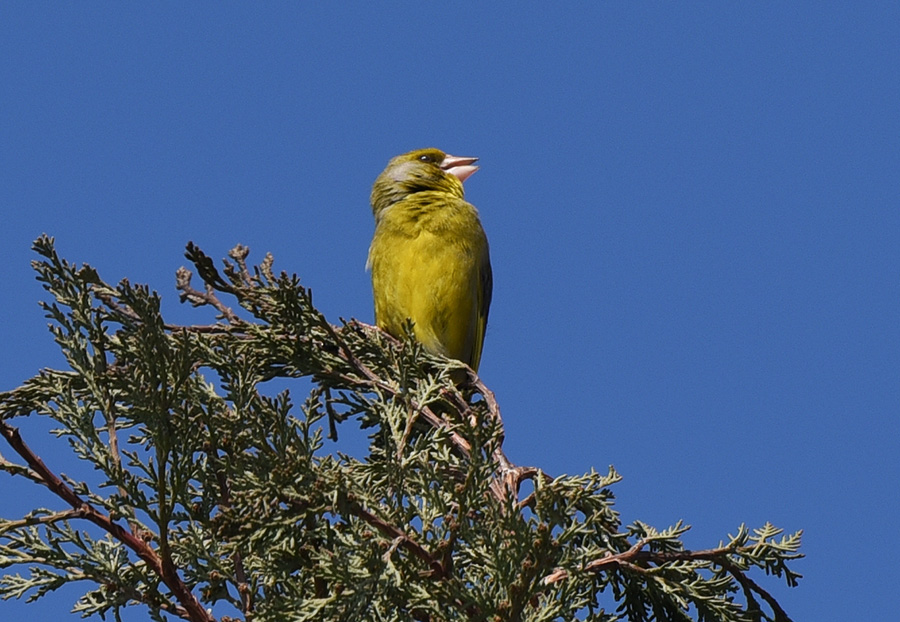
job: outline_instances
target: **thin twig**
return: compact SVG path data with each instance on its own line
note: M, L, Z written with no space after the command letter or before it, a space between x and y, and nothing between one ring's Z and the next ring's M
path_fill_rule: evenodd
M3 532L27 526L40 525L47 525L62 521L85 517L84 512L79 509L70 509L63 511L46 515L32 516L17 520L4 521L0 521L0 532Z
M44 485L44 483L39 474L27 467L22 465L16 464L7 460L0 455L0 469L14 475L20 475L38 484Z
M172 332L181 331L192 333L205 334L227 334L238 338L249 339L249 336L239 332L244 328L240 325L215 324L211 325L186 325L164 324L164 328L168 331Z
M772 610L775 616L775 622L791 622L791 620L786 612L778 603L774 597L763 588L751 579L726 556L722 559L715 562L720 565L740 583L745 592L756 593L765 600Z
M139 315L134 311L126 306L121 305L117 302L112 294L108 290L100 291L97 288L93 288L94 296L116 313L132 321L140 321L141 319Z
M401 393L398 388L383 380L354 355L347 344L338 334L334 327L323 318L322 325L338 346L344 360L370 384L389 394L393 397L397 397ZM429 407L419 404L416 400L410 399L409 402L415 412L423 417L434 427L446 428L453 443L468 457L471 453L471 444L455 431L451 429L448 423L432 411ZM358 381L344 375L343 377L353 384L358 384ZM366 326L358 323L355 326ZM371 326L375 330L381 330Z
M242 321L232 310L219 300L212 285L206 282L206 292L202 292L191 287L192 272L183 267L176 270L176 289L182 292L180 298L182 302L187 301L191 303L195 307L207 305L212 306L218 310L223 318L227 319L231 324L238 324Z
M396 545L404 548L428 565L431 570L431 576L438 579L443 578L444 569L440 562L436 559L423 547L397 527L379 518L364 508L358 503L349 503L348 510L376 529L386 537L390 538Z
M600 572L612 566L622 567L634 572L644 574L648 569L638 564L652 564L657 565L677 561L708 561L723 568L739 582L747 594L748 599L752 599L752 593L757 594L765 600L774 613L776 622L790 622L790 618L773 596L747 576L731 559L731 555L751 552L756 545L741 547L727 546L697 551L647 551L643 549L652 541L649 539L642 539L626 551L616 554L609 554L586 564L582 569L586 571ZM545 585L554 583L567 579L570 574L564 569L558 568L541 580Z
M450 572L453 563L444 564L439 561L422 546L400 529L376 516L364 508L357 502L353 501L348 504L348 511L376 529L384 536L391 540L391 545L394 549L401 547L405 549L428 565L431 577L438 580L445 580L452 579ZM456 600L456 604L464 609L470 619L482 619L481 613L473 603L466 603Z

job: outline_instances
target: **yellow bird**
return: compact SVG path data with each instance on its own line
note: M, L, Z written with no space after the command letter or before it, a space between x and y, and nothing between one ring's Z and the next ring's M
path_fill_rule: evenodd
M367 264L372 274L376 325L394 336L402 336L404 323L413 319L415 336L429 351L462 361L477 371L480 361L492 292L492 278L488 242L475 207L464 200L463 182L477 170L477 158L452 156L433 148L414 151L393 158L374 183L371 202L376 224Z

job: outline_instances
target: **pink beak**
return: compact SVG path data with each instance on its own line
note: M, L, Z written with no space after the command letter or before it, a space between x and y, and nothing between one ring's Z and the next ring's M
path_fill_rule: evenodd
M447 154L439 167L446 172L455 176L463 182L478 170L478 166L473 165L479 159L475 157L468 157L454 156Z

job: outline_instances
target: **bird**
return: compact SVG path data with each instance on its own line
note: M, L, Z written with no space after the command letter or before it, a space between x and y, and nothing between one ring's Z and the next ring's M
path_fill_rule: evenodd
M371 271L376 325L393 336L402 338L407 320L412 320L414 336L430 352L463 362L477 372L480 363L492 294L493 283L488 241L476 207L465 201L463 183L479 168L474 164L479 158L453 156L433 147L395 156L376 179L370 197L375 223L375 229L368 255L367 268Z

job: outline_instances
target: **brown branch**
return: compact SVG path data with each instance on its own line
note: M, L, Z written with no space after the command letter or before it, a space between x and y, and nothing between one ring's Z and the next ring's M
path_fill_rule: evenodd
M493 457L499 466L498 472L491 487L499 501L507 497L518 498L521 483L527 479L532 479L541 471L535 467L520 467L513 464L503 452L502 447L505 433L501 433L500 441L493 453ZM505 428L499 406L494 393L487 387L474 370L466 366L468 383L484 400L490 414L496 422L502 432ZM533 497L533 493L518 503L519 508L526 506ZM553 479L544 473L545 482Z
M716 562L720 565L740 583L749 601L752 597L752 593L756 593L765 600L772 610L775 616L775 622L791 622L790 618L786 612L778 603L774 597L763 588L751 579L735 564L726 556Z
M402 547L430 567L430 577L439 580L446 580L451 578L452 562L444 564L430 554L427 550L399 528L381 519L364 508L358 502L352 501L348 504L348 511L376 529L384 536L392 540L392 548ZM476 605L455 600L456 604L464 609L469 619L482 619L482 614ZM416 619L428 619L428 617Z
M110 292L109 290L98 291L97 288L93 288L92 291L95 297L105 304L109 308L116 313L133 321L140 321L141 319L139 315L131 309L118 303Z
M494 393L485 385L476 372L467 366L468 374L468 381L471 386L476 389L478 393L482 395L486 402L490 413L502 424L502 418L500 415L500 409Z
M177 570L171 562L167 563L146 543L83 500L66 484L48 468L23 440L18 429L0 420L0 433L10 445L26 462L33 471L39 475L43 484L68 504L85 519L101 528L130 549L152 569L170 589L177 600L184 608L192 622L214 622L214 618L206 610L178 575Z
M191 285L192 273L183 266L176 271L176 289L182 292L180 298L182 302L187 301L191 303L194 307L208 305L212 306L218 310L223 318L227 319L231 324L238 324L242 321L232 310L219 300L212 285L207 283L205 293L195 289Z
M381 519L362 507L359 503L351 502L348 507L349 511L390 539L407 550L415 556L426 563L430 568L432 577L439 579L444 577L444 569L440 562L433 557L426 549L397 527Z
M378 388L394 397L400 396L400 392L398 388L383 380L356 357L332 325L323 318L322 325L338 346L343 360L365 379L366 383ZM467 458L471 452L471 444L457 432L451 429L448 423L429 408L420 404L416 400L410 399L409 401L415 412L423 417L434 427L446 428L452 441ZM356 322L346 326L362 327L381 332L378 328ZM353 385L360 383L348 376L337 374Z
M320 315L321 325L338 346L339 350L343 353L343 359L354 369L372 384L390 392L396 395L396 390L391 385L380 378L358 359L343 339L339 336L337 331L334 326L327 321L324 317Z
M622 567L634 572L644 574L648 570L640 565L649 563L657 565L675 561L708 561L721 567L731 575L742 585L749 602L753 593L762 597L774 612L776 622L791 622L790 618L773 596L747 576L728 556L736 554L748 553L754 549L756 545L742 547L728 546L697 551L679 551L657 552L643 550L652 540L642 539L626 551L616 554L610 554L587 563L582 570L600 572L612 566ZM558 568L542 579L542 583L547 585L567 579L570 574L564 569Z
M650 540L642 539L625 552L617 554L604 556L585 565L584 569L590 571L599 571L610 565L620 565L636 561L643 548L649 543Z
M636 562L647 562L659 564L672 561L682 561L701 560L721 562L722 558L727 559L727 555L735 553L736 549L732 547L724 547L699 551L653 552L649 552L642 550L652 541L648 539L642 539L626 551L615 554L608 554L600 558L587 563L582 570L599 572L611 566L635 567ZM558 568L541 580L545 584L551 584L568 578L569 574L566 570Z
M520 467L515 465L507 458L502 450L503 438L501 434L500 443L493 453L493 457L498 465L498 471L490 487L493 495L499 502L509 498L516 498L522 481L533 478L540 471L535 467ZM394 397L400 393L397 389L377 376L355 356L333 326L323 319L323 326L338 346L344 361L371 383ZM415 412L410 417L422 416L431 426L446 428L452 441L465 457L470 457L472 449L471 445L462 435L451 429L448 423L429 408L419 404L414 400L409 401ZM490 414L502 431L504 426L498 403L494 394L470 367L463 365L466 371L468 385L484 398ZM464 417L472 417L471 406L455 391L446 393L445 397L453 403ZM345 327L370 333L377 332L395 341L398 341L377 327L353 320ZM353 379L343 375L344 380L352 382ZM553 479L545 475L545 479Z

